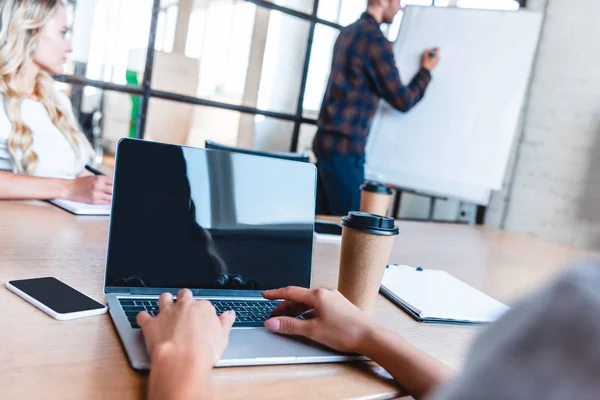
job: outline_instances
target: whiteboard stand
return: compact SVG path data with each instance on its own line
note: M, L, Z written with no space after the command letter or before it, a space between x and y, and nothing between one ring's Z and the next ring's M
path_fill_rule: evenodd
M440 196L432 195L421 193L412 189L403 188L393 186L396 191L396 195L394 199L394 203L392 209L392 216L397 219L399 214L401 203L401 198L403 193L409 193L417 196L424 197L428 197L430 201L428 216L425 220L429 222L434 222L435 205L438 200L445 201L449 198Z
M395 194L391 211L391 216L396 219L399 219L399 215L403 193L407 193L422 197L428 197L430 202L428 213L428 217L425 219L411 219L407 218L407 220L423 221L432 222L436 222L434 218L436 203L438 201L446 201L450 198L442 196L423 193L415 190L396 186L391 186L395 189ZM475 207L475 213L470 213L467 224L480 225L484 224L487 207L481 205L473 204ZM463 223L461 211L463 204L472 204L472 203L459 202L459 208L455 220L442 220L446 223Z

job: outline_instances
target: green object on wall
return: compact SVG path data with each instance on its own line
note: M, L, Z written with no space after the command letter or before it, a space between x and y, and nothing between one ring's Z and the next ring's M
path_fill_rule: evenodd
M135 95L131 95L132 103L132 109L130 123L130 127L129 138L135 138L137 129L137 123L139 108L139 97ZM126 80L128 84L139 86L138 77L138 73L134 71L128 70L126 72Z

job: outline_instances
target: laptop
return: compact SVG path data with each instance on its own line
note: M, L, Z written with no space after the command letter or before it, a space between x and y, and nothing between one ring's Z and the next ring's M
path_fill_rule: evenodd
M110 222L104 290L111 317L133 368L142 370L151 368L142 333L136 322L136 315L143 309L156 316L159 312L157 301L160 294L167 291L176 294L180 288L190 288L196 298L210 300L219 314L233 308L237 316L230 336L229 345L217 366L239 366L279 364L337 362L361 359L355 356L339 353L305 339L288 337L272 333L264 328L264 322L279 303L262 299L262 290L291 286L310 287L315 209L316 168L310 164L222 151L193 148L132 139L121 139L117 149L113 198Z

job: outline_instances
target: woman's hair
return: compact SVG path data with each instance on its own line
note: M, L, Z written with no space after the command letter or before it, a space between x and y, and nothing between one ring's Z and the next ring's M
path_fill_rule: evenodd
M57 8L65 5L62 0L4 0L4 4L0 10L0 95L3 95L7 115L12 123L12 132L8 141L8 149L11 155L15 173L32 174L36 169L38 158L32 147L33 143L32 131L24 124L21 113L21 105L23 98L27 96L17 90L14 85L14 78L19 73L25 62L32 58L36 48L37 36L39 32L48 21ZM90 144L77 127L76 122L67 108L59 101L52 77L46 71L40 71L35 80L33 95L38 99L48 112L52 122L64 135L78 158L83 152L93 156L93 151Z

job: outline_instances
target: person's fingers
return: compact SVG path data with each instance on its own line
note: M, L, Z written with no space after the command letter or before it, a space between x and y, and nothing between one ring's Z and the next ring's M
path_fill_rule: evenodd
M112 178L104 176L103 182L104 186L108 188L112 191L113 183L113 182Z
M110 195L112 195L113 191L113 186L111 185L105 185L107 184L103 185L101 189L103 193Z
M145 311L141 311L143 312L138 313L136 317L137 324L143 329L153 318L150 314Z
M159 311L163 311L167 309L173 305L173 296L170 292L166 292L162 294L161 294L158 300L159 306Z
M222 326L224 330L224 333L228 336L234 323L236 319L236 315L234 310L229 310L224 312L219 316L219 318Z
M100 204L105 205L111 204L112 198L112 196L110 195L104 194L100 196L99 196L98 200L96 204Z
M263 292L262 294L265 299L272 300L289 300L293 301L297 303L302 303L307 305L313 308L317 297L315 295L316 291L304 288L298 287L286 287L286 288L271 290Z
M294 317L310 309L310 306L301 303L297 303L293 301L287 300L278 305L272 312L272 316L276 317L277 316L290 316Z
M177 300L180 301L187 300L191 300L193 299L193 295L190 289L181 289L177 294Z
M271 331L282 334L289 335L297 335L304 336L310 338L312 334L312 328L314 321L305 321L290 317L277 317L266 320L264 326Z

